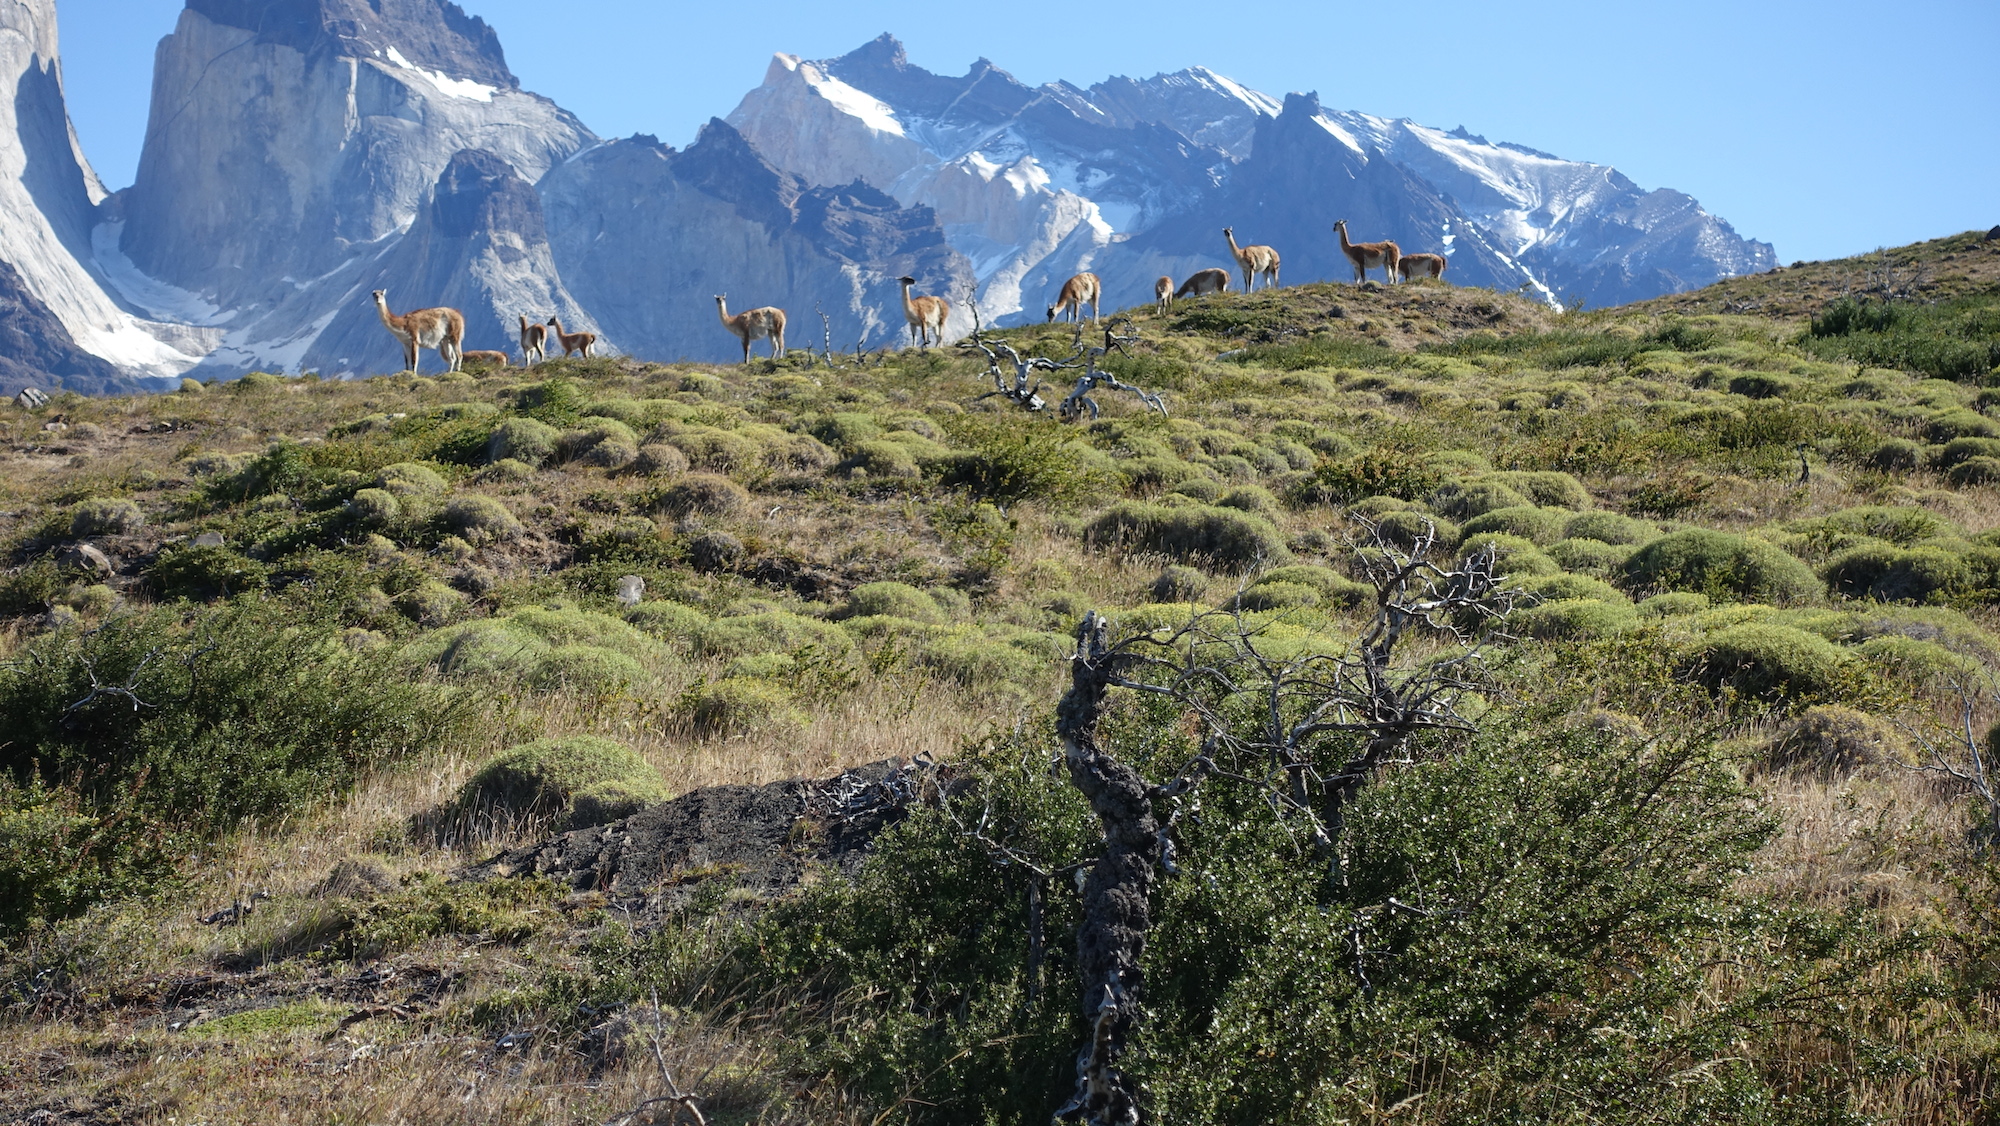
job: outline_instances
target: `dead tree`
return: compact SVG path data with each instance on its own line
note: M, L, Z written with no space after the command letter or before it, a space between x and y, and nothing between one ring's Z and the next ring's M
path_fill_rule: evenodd
M1521 596L1501 583L1491 548L1454 562L1433 561L1436 533L1420 536L1411 549L1397 546L1372 530L1360 567L1376 589L1376 607L1369 625L1349 644L1275 655L1240 610L1196 615L1178 629L1115 638L1111 621L1091 611L1079 629L1070 688L1058 708L1056 725L1070 782L1088 800L1103 826L1104 848L1085 881L1077 950L1083 1013L1094 1033L1078 1053L1076 1088L1058 1116L1101 1126L1132 1126L1140 1119L1140 1091L1118 1064L1141 1018L1150 895L1156 872L1175 872L1175 829L1185 796L1207 783L1252 786L1282 818L1310 839L1326 902L1348 894L1340 844L1346 812L1365 784L1387 765L1409 761L1415 739L1424 733L1472 730L1456 705L1462 693L1483 687L1480 644ZM1097 741L1097 729L1112 705L1114 689L1169 698L1199 725L1199 749L1174 778L1156 785ZM1440 644L1441 651L1419 661L1406 650L1418 636ZM1366 978L1357 930L1355 972Z
M1968 835L1976 852L1990 852L2000 835L2000 780L1995 779L1992 747L1979 737L1975 722L1982 703L1996 697L1992 683L1981 684L1961 682L1955 686L1960 711L1953 726L1937 737L1905 725L1905 729L1921 753L1917 770L1949 779L1984 807L1985 820L1974 825Z
M1121 336L1115 334L1121 320L1104 327L1105 344L1089 348L1082 341L1083 324L1078 322L1071 355L1061 360L1040 356L1024 357L1008 342L989 340L981 323L977 302L969 291L967 301L975 322L973 331L957 345L962 349L979 351L986 357L994 389L978 398L1002 397L1034 414L1048 409L1038 374L1074 370L1081 362L1085 369L1058 407L1058 418L1072 422L1086 413L1093 420L1100 416L1100 407L1089 392L1101 387L1132 392L1151 409L1168 414L1163 396L1124 382L1096 367L1099 360L1113 351L1123 352L1123 345L1138 340L1137 334Z

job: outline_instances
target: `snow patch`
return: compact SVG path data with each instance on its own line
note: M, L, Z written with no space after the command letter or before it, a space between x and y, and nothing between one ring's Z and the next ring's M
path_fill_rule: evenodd
M114 223L99 223L92 231L93 258L100 271L123 298L143 311L151 318L197 326L224 325L235 316L236 310L225 311L199 295L153 278L143 272L121 250L121 235L125 225L122 220Z
M413 71L427 80L441 93L448 96L476 102L490 103L498 88L466 79L454 79L439 71L427 71L412 63L393 46L387 49L388 59L400 68Z
M857 119L874 131L900 137L906 134L893 109L882 101L824 72L813 65L794 61L795 68L808 86L839 110Z
M1367 155L1366 149L1352 133L1323 114L1313 117L1313 120L1338 140L1363 157L1363 162L1366 163Z

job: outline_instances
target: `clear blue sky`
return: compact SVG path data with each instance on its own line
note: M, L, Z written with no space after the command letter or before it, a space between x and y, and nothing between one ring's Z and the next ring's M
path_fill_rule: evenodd
M1478 132L1573 158L1614 164L1642 186L1686 190L1744 235L1774 243L1782 260L1829 258L2000 223L2000 4L1992 0L1819 0L1500 4L1436 0L1423 4L1100 2L1084 4L931 4L770 0L756 5L620 0L462 0L496 28L523 86L554 99L606 137L646 132L681 146L708 117L725 115L762 76L775 50L821 58L844 53L886 29L905 41L913 63L954 75L983 55L1029 84L1064 78L1083 86L1113 73L1141 77L1200 63L1273 95L1316 89L1328 105ZM173 28L181 0L57 0L71 109L87 152L110 187L131 182L145 128L153 45Z

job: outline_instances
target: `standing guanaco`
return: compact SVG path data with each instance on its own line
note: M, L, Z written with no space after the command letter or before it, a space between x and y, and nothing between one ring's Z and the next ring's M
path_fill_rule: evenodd
M1419 276L1440 279L1447 268L1448 261L1443 255L1426 253L1416 253L1401 256L1398 261L1398 272L1401 278L1408 279Z
M546 323L549 327L553 328L556 341L563 349L565 359L573 353L580 353L583 358L589 358L597 339L597 334L588 332L566 333L560 324L558 316L552 315Z
M524 367L529 368L545 357L547 326L540 323L531 323L525 314L520 314L520 344L524 361Z
M1384 268L1387 279L1391 284L1395 281L1401 255L1400 248L1392 241L1387 241L1357 244L1350 242L1345 220L1341 219L1334 224L1334 229L1338 235L1343 253L1351 260L1355 273L1355 284L1362 284L1366 279L1366 270L1380 266Z
M1267 287L1277 286L1280 264L1279 254L1271 247L1264 245L1239 247L1233 236L1233 227L1225 227L1224 231L1229 247L1243 274L1245 291L1249 293L1254 287L1254 278L1259 275L1265 277Z
M724 326L741 340L743 351L743 362L747 363L750 357L751 341L768 338L773 346L773 359L782 358L786 350L784 341L786 316L782 309L774 307L758 307L731 316L726 307L726 294L715 296L719 316Z
M1065 282L1055 304L1047 308L1047 321L1052 323L1065 310L1073 323L1081 319L1081 305L1087 302L1092 306L1092 323L1097 323L1099 319L1100 279L1094 273L1084 272L1073 276Z
M941 343L942 334L950 307L944 298L933 296L912 296L910 290L917 280L909 275L898 279L901 286L902 303L912 341L925 348L933 341Z
M1154 288L1156 311L1162 314L1170 312L1174 295L1174 283L1172 278L1168 276L1161 276L1156 281Z
M461 370L461 346L465 329L465 319L458 310L442 307L422 309L398 316L390 312L386 300L386 290L375 290L372 295L382 323L404 345L404 370L413 372L417 370L419 351L424 348L435 349L450 371Z

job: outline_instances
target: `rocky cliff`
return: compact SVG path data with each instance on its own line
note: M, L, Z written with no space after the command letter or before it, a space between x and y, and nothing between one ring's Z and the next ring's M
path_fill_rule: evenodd
M827 329L815 314L816 305L828 315L835 349L893 344L903 336L898 275L918 276L922 292L962 295L973 281L970 263L951 248L928 207L906 207L862 181L815 189L763 159L734 128L716 119L704 128L696 143L679 152L643 136L598 146L553 171L541 184L557 266L579 300L626 349L652 358L739 359L741 345L717 320L714 294L727 294L733 311L771 304L787 310L789 346L823 346ZM969 314L960 309L952 326L970 328Z
M368 294L383 281L410 308L463 300L472 339L495 345L512 336L491 330L493 316L538 290L564 312L553 273L533 277L535 250L504 245L520 231L496 231L492 247L474 251L436 226L432 194L461 152L484 152L483 173L531 183L597 138L554 103L519 89L491 29L444 0L190 0L175 29L158 47L149 131L135 184L125 192L112 254L130 299L209 313L228 335L202 367L219 375L262 367L317 367L331 374L368 371L396 345L364 347L352 326L373 317ZM454 274L469 254L486 262L486 270Z
M4 304L10 349L0 365L6 385L72 386L85 391L142 386L187 369L207 349L203 333L143 319L109 293L93 261L91 235L105 191L81 151L68 117L57 46L56 13L53 0L19 0L0 6L0 77L7 94L0 97L0 265L0 304Z
M1451 258L1450 279L1598 305L1670 292L1776 264L1770 246L1746 240L1678 191L1644 191L1608 166L1566 160L1465 134L1321 107L1314 96L1279 101L1201 67L1141 80L1114 77L1084 89L1061 81L1030 89L983 59L957 79L911 67L897 41L886 35L843 57L815 62L778 54L764 80L728 118L781 168L823 185L858 177L903 200L935 206L953 243L975 261L987 310L1030 319L1065 276L1082 268L1100 273L1115 304L1147 300L1153 277L1231 263L1219 227L1280 249L1290 281L1351 276L1329 229L1332 218L1348 217L1358 240L1394 238L1410 250L1441 252Z

